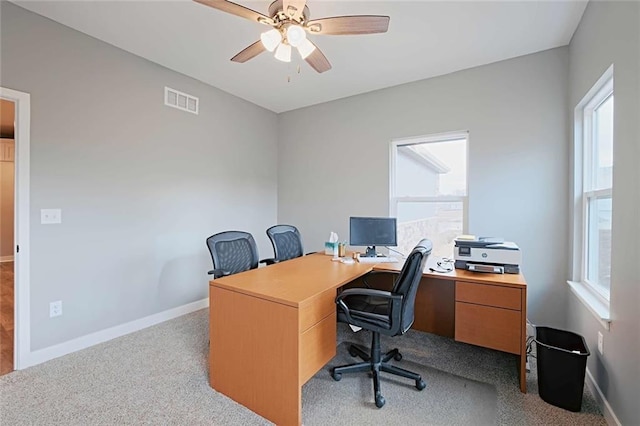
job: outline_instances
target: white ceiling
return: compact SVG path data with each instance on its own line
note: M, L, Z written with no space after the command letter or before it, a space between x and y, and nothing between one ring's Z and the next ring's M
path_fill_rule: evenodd
M331 16L367 14L390 16L389 32L383 34L348 36L310 36L334 67L323 74L318 74L297 56L289 65L275 60L268 51L243 64L233 63L229 59L256 40L268 27L187 0L167 1L154 0L134 1L119 0L105 1L13 1L20 6L147 59L211 85L275 112L281 112L524 55L568 44L586 7L587 0L541 1L346 1L308 0L311 19ZM266 14L270 1L237 1L242 5Z

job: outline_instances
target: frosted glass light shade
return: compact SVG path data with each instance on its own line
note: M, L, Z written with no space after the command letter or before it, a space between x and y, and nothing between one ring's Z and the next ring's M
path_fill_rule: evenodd
M277 29L273 29L268 31L261 34L260 38L263 45L267 50L271 52L275 50L277 46L281 43L282 39L282 34Z
M286 62L290 62L291 60L291 46L287 44L281 43L280 43L276 50L275 54L275 58L281 61Z
M302 59L306 59L316 48L315 45L305 38L305 39L297 48L302 58Z
M287 43L294 47L298 47L306 38L306 34L305 30L301 27L297 25L291 25L286 29Z

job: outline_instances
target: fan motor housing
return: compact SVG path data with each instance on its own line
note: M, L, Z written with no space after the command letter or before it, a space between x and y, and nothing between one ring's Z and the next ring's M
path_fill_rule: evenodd
M276 0L270 4L268 11L269 16L277 22L281 22L291 20L289 16L284 13L283 6L283 0ZM300 23L306 22L309 18L310 14L308 6L305 5L302 16L300 19Z

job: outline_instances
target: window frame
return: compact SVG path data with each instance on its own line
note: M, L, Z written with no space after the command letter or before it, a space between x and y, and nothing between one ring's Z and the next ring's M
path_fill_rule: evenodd
M463 234L468 233L468 222L469 172L469 131L454 131L407 138L393 139L390 144L389 203L389 211L390 217L397 217L398 204L403 202L430 203L462 202L463 220ZM465 196L454 196L450 195L436 196L396 196L396 169L398 148L405 146L429 143L445 142L462 139L465 139L467 144L466 155L466 178Z
M613 65L611 65L576 106L574 112L574 155L573 164L574 196L572 222L573 220L573 261L572 276L569 282L571 287L578 296L596 315L599 319L608 325L610 318L610 304L611 282L608 289L602 285L588 279L589 251L589 222L588 217L591 204L603 199L611 199L613 207L613 180L610 187L594 189L594 153L597 148L595 141L593 117L596 109L612 96L614 101L614 128L615 126L615 106Z

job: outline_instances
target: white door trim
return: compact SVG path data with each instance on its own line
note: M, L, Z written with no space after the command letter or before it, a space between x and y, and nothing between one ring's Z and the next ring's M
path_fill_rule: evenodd
M14 233L15 243L19 248L19 253L14 249L14 275L15 279L14 320L14 370L22 369L29 366L31 354L30 339L30 233L29 223L30 219L30 126L30 94L0 87L0 98L15 102L15 192Z

